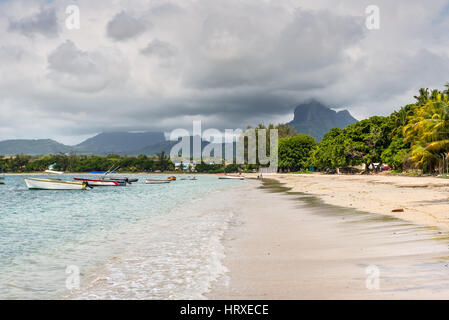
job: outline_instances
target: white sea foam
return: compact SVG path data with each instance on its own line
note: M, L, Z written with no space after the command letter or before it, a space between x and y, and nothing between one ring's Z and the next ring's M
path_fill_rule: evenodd
M101 266L88 274L84 285L79 292L69 297L77 299L203 299L213 281L225 274L226 270L222 263L225 256L223 244L221 240L229 222L232 217L232 212L229 195L224 197L222 193L216 193L207 199L191 201L186 205L175 207L169 214L152 218L132 226L120 232L121 236L116 239L116 246L124 249L122 254L107 261Z

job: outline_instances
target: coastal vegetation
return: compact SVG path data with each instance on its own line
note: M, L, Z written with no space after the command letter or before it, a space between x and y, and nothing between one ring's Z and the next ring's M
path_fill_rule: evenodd
M401 172L405 170L417 170L422 173L433 174L449 174L449 83L444 91L424 89L420 89L418 95L414 97L416 101L399 109L388 116L374 116L350 125L343 129L335 128L326 133L321 141L316 144L312 136L297 133L287 127L287 135L284 127L283 133L279 132L279 169L285 172L306 171L312 168L320 170L362 166L368 171L373 168L373 164L386 164L396 172ZM260 124L258 128L266 128ZM270 124L267 128L274 127Z
M298 171L307 166L309 160L309 156L312 150L316 144L315 140L312 136L305 134L301 134L291 137L281 138L279 141L279 169L283 170L294 171Z
M117 154L111 154L107 156L85 156L58 154L56 155L47 155L40 157L25 155L19 155L11 157L0 158L0 171L9 172L40 172L46 170L48 166L55 163L54 169L59 171L76 172L105 171L113 167L119 167L124 171L132 172L171 171L175 170L174 164L170 160L163 152L155 157L149 157L145 155L134 157L121 156Z
M184 167L183 164L176 166L164 151L153 157L142 155L129 157L116 154L111 154L107 156L88 156L68 155L62 154L41 156L19 155L7 157L0 157L0 172L20 173L31 172L43 172L51 165L55 163L54 170L69 172L81 172L106 171L112 168L119 167L121 172L158 172L193 171L191 166ZM238 172L244 169L234 164L208 164L202 163L195 166L195 171L201 173L233 173Z
M375 116L351 125L344 129L332 129L313 150L310 156L309 165L319 167L328 167L332 168L361 165L365 164L367 169L373 163L384 163L396 170L417 169L425 173L447 173L449 145L449 85L447 90L441 91L437 90L421 89L415 103L406 106L388 116L383 117Z

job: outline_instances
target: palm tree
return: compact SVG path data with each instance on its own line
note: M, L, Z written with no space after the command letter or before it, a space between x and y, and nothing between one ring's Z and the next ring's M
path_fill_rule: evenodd
M169 158L170 157L166 156L165 151L161 151L158 155L157 153L158 162L160 171L162 172L166 171L169 167Z
M427 87L426 89L422 88L419 91L419 96L414 96L414 98L418 100L418 104L421 105L425 104L429 99L429 90Z
M409 121L403 130L405 137L405 141L411 143L411 147L412 155L410 159L417 167L423 169L427 168L432 172L441 154L447 154L449 150L449 100L447 95L434 90L426 103L414 110L413 114L409 117Z
M449 95L449 82L445 84L446 89L442 92L444 93L442 94Z

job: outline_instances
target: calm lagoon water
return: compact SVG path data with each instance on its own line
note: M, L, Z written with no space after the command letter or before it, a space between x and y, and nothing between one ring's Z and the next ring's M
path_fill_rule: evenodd
M6 176L5 185L0 185L0 299L108 298L113 299L179 299L202 298L212 281L225 271L221 263L223 251L220 239L233 211L224 192L246 181L220 180L214 177L198 177L197 181L178 181L165 185L144 185L145 176L136 176L140 181L127 187L97 188L86 191L28 191L21 176ZM67 277L66 270L68 266L76 266L80 271L80 288L68 290L66 285ZM63 179L72 180L73 176L66 175Z

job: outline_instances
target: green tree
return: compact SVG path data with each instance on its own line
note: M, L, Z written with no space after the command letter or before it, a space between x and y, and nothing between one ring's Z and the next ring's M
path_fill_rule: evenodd
M166 154L165 151L160 152L162 153L157 154L157 163L156 168L160 170L162 172L170 170L174 170L174 166L170 159Z
M293 137L280 139L279 144L279 167L281 170L292 171L298 171L302 169L306 166L312 150L316 143L313 137L305 134L301 134Z

